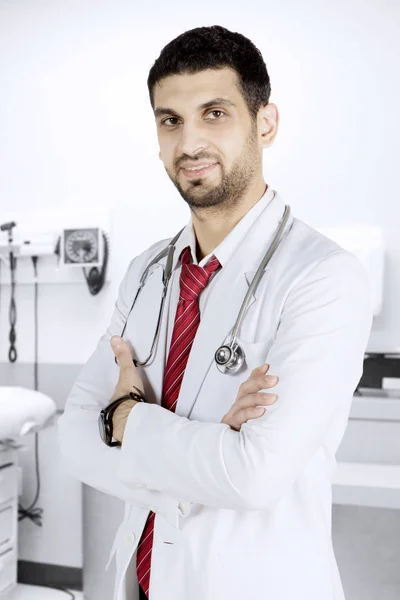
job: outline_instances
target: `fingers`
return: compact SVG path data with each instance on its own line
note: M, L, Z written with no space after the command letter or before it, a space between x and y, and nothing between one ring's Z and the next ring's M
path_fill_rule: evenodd
M239 431L242 425L250 419L254 419L259 417L263 415L266 410L262 407L252 406L246 408L237 410L236 412L230 411L224 418L221 422L228 424L229 426L237 431ZM261 402L258 403L261 404Z
M264 364L258 367L253 370L250 377L254 377L253 376L261 373L265 375L268 372L270 365L267 363Z
M266 410L262 407L253 407L255 406L248 408L241 411L237 414L237 418L239 423L239 428L244 423L251 419L254 419L263 415L265 411Z
M275 403L278 397L277 395L268 393L264 394L257 394L251 394L239 399L236 404L237 410L233 416L233 417L237 430L239 430L242 424L246 422L250 419L254 419L262 416L266 412L264 407L269 406Z
M268 375L264 374L269 370L269 365L265 365L268 367L267 369L264 364L262 367L257 368L253 370L248 380L247 380L240 385L238 397L244 396L248 394L252 394L259 391L261 389L270 388L274 386L278 383L279 379L278 377L272 375Z
M278 396L276 394L268 393L254 393L247 395L243 396L238 399L235 404L236 410L246 409L260 405L269 405L273 404L276 400Z
M131 351L128 345L125 340L118 336L113 336L110 341L113 350L116 357L117 357L118 363L121 369L133 368L133 363Z
M257 418L263 415L265 411L264 406L269 406L275 403L278 398L277 394L265 393L254 393L238 398L228 413L223 418L222 423L230 424L230 427L238 431L240 430L241 425L251 419Z

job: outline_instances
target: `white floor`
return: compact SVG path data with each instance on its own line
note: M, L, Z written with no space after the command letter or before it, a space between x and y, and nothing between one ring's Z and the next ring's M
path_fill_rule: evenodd
M72 600L72 596L62 591L56 589L52 589L40 586L35 586L23 584L18 584L16 588L10 596L4 600ZM84 600L83 593L77 591L71 590L71 593L75 596L75 600Z

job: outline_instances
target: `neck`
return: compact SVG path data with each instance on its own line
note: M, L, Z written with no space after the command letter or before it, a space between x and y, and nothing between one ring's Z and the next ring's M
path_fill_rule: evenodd
M196 214L192 212L192 219L196 242L196 247L197 261L199 262L206 256L212 252L234 228L245 215L264 195L269 186L262 180L255 189L249 190L249 193L234 206L230 206L229 211L221 211L216 214L211 212L209 208L205 214Z

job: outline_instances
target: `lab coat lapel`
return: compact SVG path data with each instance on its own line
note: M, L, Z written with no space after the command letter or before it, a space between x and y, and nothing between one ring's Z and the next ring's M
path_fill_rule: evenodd
M181 416L189 416L197 400L200 388L205 378L211 369L217 369L214 359L215 352L224 342L228 342L243 301L256 271L266 252L272 240L284 211L285 205L277 194L248 232L238 251L216 275L212 292L207 298L196 335L191 350L183 378L175 412ZM249 308L257 297L258 288L249 301ZM274 256L265 269L264 273L269 270L273 260Z
M218 279L214 283L213 292L208 297L191 350L182 382L175 412L181 416L189 416L197 400L200 388L205 378L212 369L217 369L214 357L216 351L224 342L228 342L243 300L249 288L248 280L251 280L252 272L246 273L231 269L228 270L228 265L232 265L236 262L232 259L218 274ZM249 300L249 307L255 300L254 293Z

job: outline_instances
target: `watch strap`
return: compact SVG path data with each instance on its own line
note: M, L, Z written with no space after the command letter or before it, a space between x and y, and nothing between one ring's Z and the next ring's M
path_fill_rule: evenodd
M107 406L104 410L108 412L113 411L118 406L120 402L124 400L131 399L142 402L147 402L146 398L145 398L140 389L135 386L131 386L134 387L137 391L138 389L138 393L132 392L130 392L116 399Z
M102 430L104 433L104 438L106 445L111 446L119 446L121 445L119 441L113 442L112 439L113 428L112 423L112 416L117 407L124 401L131 399L141 402L147 402L141 390L135 386L131 386L136 389L138 393L134 392L130 392L114 400L108 405L100 411L100 415L99 419L102 424Z

